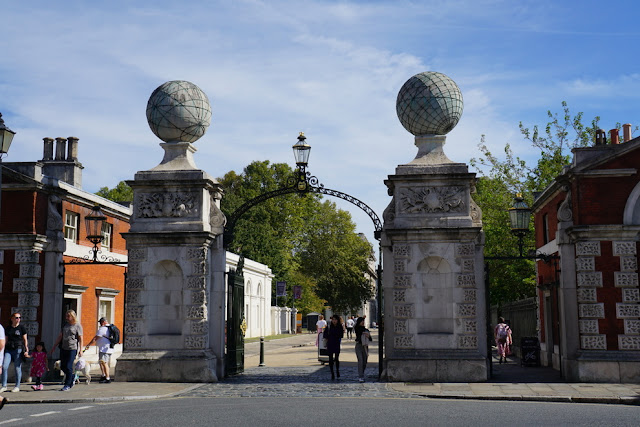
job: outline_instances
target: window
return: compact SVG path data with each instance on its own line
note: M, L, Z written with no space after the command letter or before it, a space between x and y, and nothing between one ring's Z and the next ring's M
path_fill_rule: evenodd
M66 211L65 216L65 224L64 231L65 239L70 240L77 243L78 237L78 230L79 214L71 211Z
M542 218L543 238L543 244L545 244L549 242L549 231L548 214L544 214Z
M101 243L102 247L103 248L107 250L111 250L112 234L113 227L112 225L105 222L102 227L102 235L103 239Z
M113 323L113 306L114 300L111 298L100 298L99 303L99 318L104 317L109 323Z

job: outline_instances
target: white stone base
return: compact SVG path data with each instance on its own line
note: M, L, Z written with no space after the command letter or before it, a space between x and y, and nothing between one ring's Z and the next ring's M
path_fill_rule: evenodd
M410 359L399 359L397 360L387 360L385 371L386 380L390 382L482 382L487 381L489 377L489 373L486 359L424 359L420 360Z
M148 351L124 351L117 362L115 377L117 381L146 382L192 382L196 383L207 382L217 382L216 368L217 360L216 356L208 350L185 350L163 351L152 350Z
M567 380L575 382L600 383L640 383L640 363L637 361L614 361L610 360L604 361L588 361L582 360L574 361L566 361L567 371Z

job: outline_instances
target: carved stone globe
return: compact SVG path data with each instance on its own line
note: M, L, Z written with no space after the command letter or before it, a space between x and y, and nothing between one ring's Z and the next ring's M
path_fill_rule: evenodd
M463 112L463 99L459 88L454 81L442 73L429 71L417 74L412 77L403 85L398 94L396 105L397 114L402 126L415 136L430 135L445 135L456 126Z
M194 142L204 135L211 122L211 108L206 94L195 84L185 81L176 80L167 82L158 87L151 95L148 102L146 112L148 123L152 131L157 137L166 142Z

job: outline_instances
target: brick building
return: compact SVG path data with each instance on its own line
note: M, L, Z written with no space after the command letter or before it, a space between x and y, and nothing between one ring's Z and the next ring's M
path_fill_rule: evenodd
M607 145L604 132L600 130L595 146L573 149L573 161L536 199L533 206L536 235L536 246L539 253L559 255L559 260L537 263L541 357L543 364L559 369L566 380L586 382L640 382L640 293L638 277L638 244L640 233L640 138L630 139L630 125L624 125L624 142L618 143L617 130L611 131L611 143Z
M2 162L2 200L0 216L0 322L4 325L9 324L10 314L16 310L22 313L23 325L27 327L30 347L41 340L50 348L58 334L63 321L63 311L75 309L83 326L85 343L91 340L97 327L97 319L102 316L117 324L122 324L124 303L124 265L99 265L61 264L90 256L92 245L86 238L84 218L95 205L99 205L107 220L102 230L104 240L100 246L101 255L127 262L125 242L120 234L129 230L130 209L82 190L82 165L77 161L78 138L56 138L54 154L54 139L44 137L44 154L42 159L34 162Z

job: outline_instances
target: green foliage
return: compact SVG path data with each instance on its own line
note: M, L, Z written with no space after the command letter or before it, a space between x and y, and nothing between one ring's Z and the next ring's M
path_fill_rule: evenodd
M562 102L562 118L548 110L547 114L550 120L546 125L542 135L537 124L530 129L520 122L519 129L525 140L539 150L539 157L534 167L529 166L525 161L514 155L510 143L505 145L505 158L501 160L489 151L483 134L479 146L483 157L471 159L470 164L478 170L480 175L476 185L477 193L472 196L483 212L483 225L485 233L485 257L518 255L518 238L511 233L507 209L512 206L515 194L520 192L529 206L533 203L533 193L544 190L570 161L570 149L591 145L598 127L599 117L595 117L589 127L583 124L583 112L572 116L566 102ZM490 283L490 297L492 305L535 295L535 266L533 260L519 259L517 260L488 260ZM523 239L524 255L536 246L533 231L533 221L530 222L530 233Z
M303 287L302 299L294 303L304 313L321 310L325 301L334 307L359 306L372 293L363 282L368 260L371 255L371 246L355 235L355 227L348 213L337 209L334 203L322 202L320 195L311 193L302 197L296 194L280 195L264 201L245 212L236 223L233 243L228 249L269 266L275 275L273 292L275 304L275 282L283 280L287 282L288 297L278 299L278 304L292 306L292 286L299 285ZM248 165L241 174L231 171L219 180L225 191L220 208L228 217L246 202L260 195L286 186L287 179L295 173L287 164L272 164L268 161L256 161Z
M124 181L120 181L115 188L111 189L107 187L101 187L99 191L94 194L105 198L115 202L133 202L133 191L131 187Z

